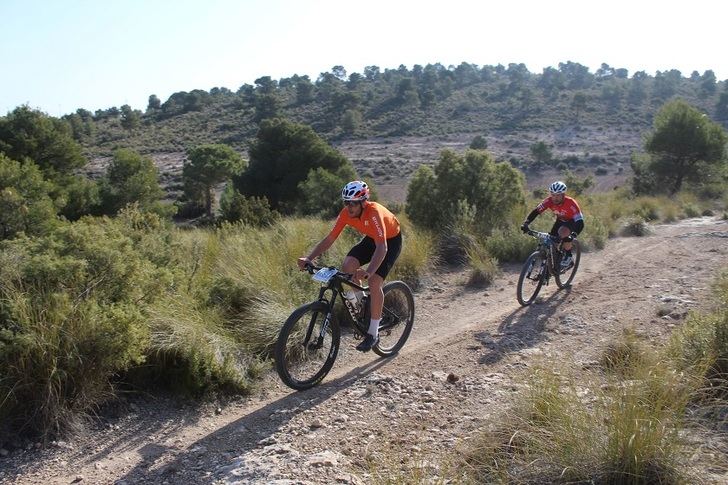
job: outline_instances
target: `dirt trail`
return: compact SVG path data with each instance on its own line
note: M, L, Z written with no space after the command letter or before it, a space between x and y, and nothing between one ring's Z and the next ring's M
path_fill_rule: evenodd
M612 239L602 251L583 254L582 264L572 287L558 292L553 282L544 289L534 305L522 309L514 298L519 265L510 265L491 287L477 291L464 290L465 273L447 273L441 280L416 294L417 313L414 333L399 355L387 361L353 351L354 342L345 341L333 371L319 387L305 392L290 392L271 374L260 387L265 390L254 397L192 407L169 399L135 400L120 418L109 420L85 436L43 449L16 451L0 461L0 482L28 484L93 483L135 484L140 483L368 483L380 476L401 476L406 481L420 481L405 471L415 466L424 477L438 475L441 464L480 427L487 425L522 385L521 374L533 364L548 362L586 367L593 365L604 348L628 327L656 342L664 340L689 311L707 298L711 281L725 264L728 251L728 223L714 218L700 218L654 227L652 236ZM728 483L728 470L704 472L706 483ZM695 467L700 467L700 452L695 453Z

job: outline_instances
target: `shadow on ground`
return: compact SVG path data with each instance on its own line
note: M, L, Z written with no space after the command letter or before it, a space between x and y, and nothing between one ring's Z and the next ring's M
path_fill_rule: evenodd
M487 331L476 333L475 338L488 350L479 360L479 364L491 365L496 363L509 354L528 348L534 347L545 338L544 333L546 322L557 312L564 301L570 296L571 286L554 293L545 299L539 298L531 305L527 307L521 307L506 316L498 327L497 332L493 334Z
M117 479L115 483L159 483L163 482L176 483L176 475L179 470L189 470L191 464L204 454L217 454L229 456L239 456L257 447L263 446L261 442L268 438L299 413L323 403L361 378L377 370L393 360L393 358L377 360L355 368L340 377L329 380L310 390L291 393L250 412L244 416L213 432L192 444L185 450L172 450L156 445L147 445L139 451L145 459L122 477ZM154 463L168 453L174 453L174 459L160 466ZM205 471L200 469L199 483L214 479L209 474L210 470Z

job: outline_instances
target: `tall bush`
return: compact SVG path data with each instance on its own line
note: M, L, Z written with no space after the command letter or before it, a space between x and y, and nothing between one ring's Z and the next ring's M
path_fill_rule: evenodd
M128 234L135 231L124 221L87 218L75 223L63 225L50 235L32 239L20 238L0 244L0 365L3 371L0 381L0 415L7 431L27 431L38 434L52 434L73 424L80 415L111 395L111 377L135 364L143 361L149 338L144 312L147 303L158 297L173 280L170 270L146 258L137 244L150 241L146 238L135 240Z
M30 159L22 163L13 160L0 153L0 239L12 238L21 233L29 235L39 235L46 234L56 223L56 208L50 195L53 190L53 184L44 180L39 168Z
M304 194L300 184L308 178L311 171L319 168L337 175L341 180L354 178L354 171L350 161L342 154L330 146L308 126L294 123L284 119L274 118L263 121L255 138L250 147L250 163L246 171L234 179L235 188L241 193L247 196L267 197L272 208L284 214L298 213Z
M416 224L442 231L460 214L459 208L466 206L472 208L474 225L478 232L487 235L494 228L505 224L512 212L521 209L524 204L524 175L507 163L496 163L489 153L482 151L467 151L464 156L449 150L444 150L434 170L424 165L416 172L408 188L406 210L408 216Z

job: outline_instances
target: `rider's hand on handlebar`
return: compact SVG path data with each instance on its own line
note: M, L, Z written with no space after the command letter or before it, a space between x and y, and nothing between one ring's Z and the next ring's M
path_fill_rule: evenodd
M522 232L526 233L529 229L529 223L526 221L525 221L521 224L520 228L522 231Z
M572 240L577 238L577 235L579 235L575 232L571 232L570 236Z
M311 264L311 260L306 257L300 257L302 258L298 258L297 263L300 270L303 271L305 270L307 265Z

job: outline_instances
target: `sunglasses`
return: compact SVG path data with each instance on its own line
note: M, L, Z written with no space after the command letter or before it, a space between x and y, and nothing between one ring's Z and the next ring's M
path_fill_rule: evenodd
M359 204L359 201L350 201L346 200L348 201L343 201L344 205L347 206L355 206L355 205Z

